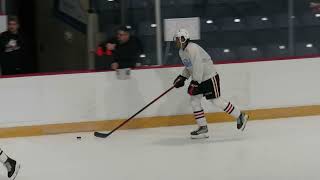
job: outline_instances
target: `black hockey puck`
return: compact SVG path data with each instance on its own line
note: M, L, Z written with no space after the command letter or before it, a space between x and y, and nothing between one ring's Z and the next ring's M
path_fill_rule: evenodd
M77 136L77 139L80 140L81 140L82 137L81 136Z

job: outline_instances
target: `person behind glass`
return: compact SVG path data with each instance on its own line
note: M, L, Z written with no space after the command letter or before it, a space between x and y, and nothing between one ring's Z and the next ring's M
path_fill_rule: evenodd
M2 75L12 75L24 73L25 67L25 65L24 61L26 61L28 56L27 57L26 49L27 47L26 42L22 35L19 31L19 21L17 17L13 16L8 18L8 29L0 35L0 60Z
M113 61L110 67L114 70L120 69L133 68L138 64L140 55L144 52L143 51L142 45L139 39L130 33L130 29L125 26L121 26L117 31L116 37L114 37L106 42L106 45L107 53L112 51Z
M320 11L320 0L314 0L309 3L309 7L310 7L313 13L319 13Z

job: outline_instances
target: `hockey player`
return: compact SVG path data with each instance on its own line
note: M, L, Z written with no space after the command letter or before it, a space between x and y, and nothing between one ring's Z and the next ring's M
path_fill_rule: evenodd
M207 123L201 103L201 100L203 96L208 100L225 112L232 116L236 119L237 125L237 129L244 130L249 116L242 112L234 105L221 97L219 76L210 57L206 51L197 44L189 41L190 39L188 31L184 29L179 29L174 36L174 40L176 43L177 48L179 48L179 55L185 67L181 75L178 76L174 81L174 86L177 88L183 87L187 79L191 77L191 82L188 88L188 93L191 97L190 99L195 118L198 125L199 126L197 130L191 132L191 138L205 138L209 137L207 133L208 133Z
M18 173L20 168L20 164L19 164L14 160L6 155L3 151L3 150L0 149L0 162L3 163L3 164L6 168L8 172L8 177L10 180L14 180Z

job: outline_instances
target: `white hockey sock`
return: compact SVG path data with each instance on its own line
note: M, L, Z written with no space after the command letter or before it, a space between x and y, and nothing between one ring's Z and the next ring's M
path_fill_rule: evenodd
M201 126L207 126L207 122L205 117L204 112L203 110L199 110L201 111L196 111L194 112L194 116L196 120L198 125Z
M215 104L217 106L222 110L235 118L238 118L239 117L241 113L237 106L236 106L231 103L226 101L223 98L219 97L221 98L212 99L211 102Z
M0 150L0 162L4 164L6 162L8 158L8 156L2 151L4 150Z
M201 126L206 126L207 124L206 117L205 119L204 111L201 105L201 100L203 96L201 95L197 95L195 96L191 96L191 99L190 99L192 107L194 114L194 116L196 120L198 125Z
M239 109L235 106L229 102L227 106L224 110L225 112L236 118L237 118L239 117L241 113Z

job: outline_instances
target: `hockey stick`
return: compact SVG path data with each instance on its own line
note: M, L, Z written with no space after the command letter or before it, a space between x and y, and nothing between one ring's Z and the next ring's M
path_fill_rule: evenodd
M173 86L171 87L159 96L136 113L133 115L128 119L122 123L114 129L111 132L107 133L94 132L94 136L101 138L107 138L109 136L124 125L126 124L136 116L143 111L148 107L158 100L163 96L169 92L175 87Z

